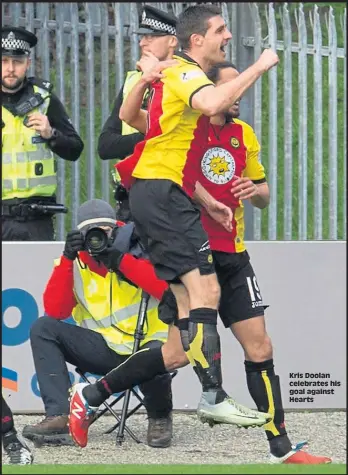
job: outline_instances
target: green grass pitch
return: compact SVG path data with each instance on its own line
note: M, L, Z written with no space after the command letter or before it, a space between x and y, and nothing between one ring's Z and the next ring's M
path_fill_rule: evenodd
M86 474L346 474L346 464L312 465L297 465L293 464L285 465L256 464L244 465L196 465L192 464L188 465L157 465L153 464L149 465L85 465L81 464L75 465L34 465L28 466L2 466L2 474L77 474L81 473Z

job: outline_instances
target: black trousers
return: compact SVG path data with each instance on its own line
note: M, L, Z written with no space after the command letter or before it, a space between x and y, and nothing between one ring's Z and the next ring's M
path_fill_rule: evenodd
M128 355L120 355L109 348L101 335L96 332L44 316L38 319L31 328L30 339L36 372L41 395L47 416L69 414L69 389L71 385L66 362L78 367L84 372L88 372L103 376L113 369L117 367L127 359ZM171 376L167 374L156 377L152 380L139 386L144 396L144 403L149 417L153 418L166 417L172 409ZM163 342L153 341L145 346L161 346Z
M2 216L2 241L54 241L54 229L52 216L45 216L35 219L22 220L21 218L17 218L5 216Z

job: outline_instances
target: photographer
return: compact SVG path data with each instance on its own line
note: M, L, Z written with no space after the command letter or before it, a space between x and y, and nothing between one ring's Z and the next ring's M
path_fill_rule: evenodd
M158 280L149 261L140 257L139 245L133 235L134 224L116 223L115 212L109 203L95 198L82 204L78 211L78 229L68 233L63 254L55 263L55 267L43 295L45 316L38 319L31 328L30 339L38 382L46 414L45 419L37 424L25 427L22 434L30 440L39 440L43 443L71 444L68 427L70 381L66 362L76 366L84 372L104 375L125 361L132 353L136 326L142 289L151 295L148 306L147 317L144 327L144 338L141 342L141 349L149 348L160 353L162 344L167 338L169 328L158 319L158 302L167 286L165 282ZM172 437L172 399L170 374L164 374L140 385L149 419L147 439L149 445L155 447L168 447ZM61 322L72 315L77 326Z
M77 161L83 149L83 143L73 126L62 103L52 91L53 86L49 81L33 77L26 77L31 63L30 51L37 43L37 36L23 28L8 26L2 28L2 241L52 241L54 237L53 214L67 211L63 205L56 203L57 177L57 166L55 154L64 160Z

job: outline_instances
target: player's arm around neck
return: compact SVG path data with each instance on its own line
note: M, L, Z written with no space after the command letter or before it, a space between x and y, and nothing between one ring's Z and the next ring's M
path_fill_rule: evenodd
M119 116L120 119L136 129L140 132L144 134L146 133L147 115L147 111L141 109L145 92L149 85L147 81L141 78L134 86L127 96L120 109Z
M266 72L278 63L279 59L276 53L269 49L264 51L258 60L252 65L240 74L237 78L215 87L206 87L198 91L192 98L192 107L200 111L204 114L210 117L224 111L232 104L238 100L245 92L249 88Z

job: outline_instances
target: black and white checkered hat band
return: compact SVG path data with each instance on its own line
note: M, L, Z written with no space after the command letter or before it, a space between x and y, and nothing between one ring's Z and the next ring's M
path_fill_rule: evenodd
M15 39L2 38L2 49L9 50L23 50L27 52L30 52L30 44L27 42L23 40Z
M142 26L147 26L156 31L162 31L167 33L171 35L176 35L176 31L175 27L157 20L149 18L145 18L141 23Z

